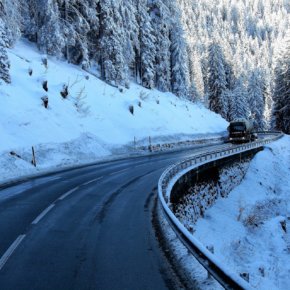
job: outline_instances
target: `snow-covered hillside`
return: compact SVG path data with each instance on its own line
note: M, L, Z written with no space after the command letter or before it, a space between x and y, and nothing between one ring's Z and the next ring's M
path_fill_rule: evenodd
M201 105L196 105L186 100L182 100L170 93L162 93L156 90L149 90L132 83L130 89L113 87L101 81L92 74L84 71L78 67L40 54L35 46L22 39L14 49L9 50L9 57L11 64L11 84L1 84L0 89L0 133L1 137L0 150L0 161L2 165L0 171L2 180L51 168L86 163L108 156L120 149L125 153L125 148L136 146L147 145L150 136L152 143L169 142L196 137L204 134L225 132L227 124L220 116L209 111ZM37 166L36 170L31 164L31 146L35 147ZM68 89L68 94L65 98L60 95L66 85ZM42 98L48 97L48 107L46 110ZM48 92L44 89L43 84L47 81ZM15 154L22 156L19 159Z
M286 136L272 144L263 151L257 154L251 163L243 182L233 190L227 198L220 198L213 207L207 210L204 218L199 219L194 227L195 231L194 236L206 246L213 246L215 255L225 264L239 273L249 273L250 285L255 289L289 289L290 281L289 275L290 271L290 199L289 195L290 189L290 137Z

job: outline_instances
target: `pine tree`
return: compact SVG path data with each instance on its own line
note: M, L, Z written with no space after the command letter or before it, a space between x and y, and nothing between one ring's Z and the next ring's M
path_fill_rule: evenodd
M147 5L147 0L138 0L138 14L139 32L140 46L140 50L136 66L137 66L137 71L140 76L141 80L141 84L145 87L150 89L154 88L155 84L155 74L156 70L155 66L156 46L156 39L154 35L153 30L151 18L148 12L149 9Z
M66 40L65 46L64 53L68 61L78 64L82 64L82 68L88 68L90 64L89 55L89 32L93 36L98 28L98 23L96 15L96 5L93 1L85 0L58 0L59 13L62 30L61 32Z
M232 92L231 103L231 107L229 111L230 121L231 121L238 118L242 118L249 119L250 113L250 111L248 101L248 96L247 89L245 86L245 78L241 75L236 81L235 86Z
M188 57L189 67L189 72L190 82L191 86L195 87L197 100L204 102L205 89L204 80L202 69L201 60L198 53L193 51L190 47L187 47L188 53L187 52Z
M62 34L60 22L59 12L57 4L54 0L49 0L45 2L45 6L40 7L37 4L37 10L39 11L45 8L45 12L39 15L43 16L39 19L39 23L37 41L40 50L48 54L52 55L61 56L63 48L65 47L65 41Z
M227 117L228 101L228 94L225 93L226 89L227 89L226 74L224 66L224 56L220 46L216 43L212 43L209 47L208 74L208 79L209 101L209 108L213 111L220 114L225 118Z
M126 62L124 58L124 48L125 36L124 29L120 12L120 4L119 4L112 0L100 0L101 8L100 22L101 36L100 42L101 52L101 74L103 79L110 83L118 85L126 83L127 77L127 66Z
M9 47L13 45L14 42L18 40L21 35L22 21L22 8L25 4L24 0L1 0L0 3L0 16L4 22L5 23L5 27L6 41L8 38Z
M263 117L264 113L265 101L263 93L263 81L261 77L261 73L260 70L255 69L257 70L252 71L249 78L248 85L248 90L249 102L251 113L250 117L253 121L254 126L257 130L261 130L264 129L264 119Z
M136 5L134 0L122 0L121 9L122 21L124 24L125 40L124 38L125 44L124 53L128 68L130 69L131 73L135 78L136 81L138 81L137 64L139 60L140 54L140 49L139 30L137 9L138 1Z
M170 10L169 6L171 1L163 0L153 0L151 4L150 9L152 16L153 22L154 32L156 39L156 61L155 65L156 69L155 74L156 81L155 79L156 86L159 90L164 91L170 91L171 85L171 76L170 63L171 59L170 48L171 44L170 39L170 35L171 19Z
M9 41L6 35L6 32L4 24L1 18L0 19L0 79L7 83L11 83L11 80L9 72L10 65L6 49L8 47L9 43Z
M277 63L275 73L275 82L274 99L274 107L273 114L276 128L290 135L290 52L289 54L290 48L290 39L288 42L284 51Z
M178 12L177 7L174 7L173 18L174 24L171 29L170 35L171 45L170 50L171 48L171 88L172 92L179 96L186 96L188 92L189 82L188 56L184 37L184 33L179 20L180 16Z
M24 30L25 35L31 40L36 42L40 50L45 53L58 56L62 56L62 51L65 46L65 39L63 33L61 21L58 4L56 0L31 0L28 2L29 6L28 9L31 20L26 22L26 26Z

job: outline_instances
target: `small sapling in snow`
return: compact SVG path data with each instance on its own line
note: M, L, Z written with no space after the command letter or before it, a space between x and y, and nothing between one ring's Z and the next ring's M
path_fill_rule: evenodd
M48 67L48 61L47 57L44 57L41 59L42 63L47 70Z
M142 105L142 102L140 101L139 100L138 105L141 109Z
M74 97L75 102L75 106L78 112L84 116L88 115L90 111L88 106L86 106L86 104L85 100L87 96L87 94L85 92L85 85L77 94L75 98Z
M142 101L144 101L148 99L149 95L149 94L144 91L141 91L139 97Z
M126 89L130 89L130 82L126 81L125 83L125 87Z
M43 103L43 105L47 110L48 106L48 96L43 96L41 99Z
M265 268L263 267L259 267L259 271L262 277L265 277Z
M212 245L208 246L205 247L208 249L213 255L214 253L214 246Z
M68 85L64 84L63 87L63 88L60 93L61 95L64 99L67 98L68 94L69 94L68 89Z
M33 72L32 68L30 68L28 69L28 73L31 77L33 73Z

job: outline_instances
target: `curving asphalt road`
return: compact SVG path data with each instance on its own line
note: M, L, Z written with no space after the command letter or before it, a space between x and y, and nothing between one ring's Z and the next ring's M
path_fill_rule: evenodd
M151 221L153 204L156 197L156 190L158 179L166 167L179 160L201 151L218 148L231 145L207 145L206 149L199 147L186 151L120 160L72 170L32 179L0 190L0 289L6 290L79 289L124 289L128 290L163 289L170 289L175 287L170 278L170 268L159 247Z

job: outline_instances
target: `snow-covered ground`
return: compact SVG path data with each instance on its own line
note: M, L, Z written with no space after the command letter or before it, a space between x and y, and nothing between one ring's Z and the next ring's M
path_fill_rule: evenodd
M200 218L194 226L194 236L206 246L214 246L214 253L218 259L238 273L248 273L251 286L256 289L289 289L290 281L290 180L290 136L285 136L280 140L271 144L263 151L257 154L251 162L248 170L242 183L233 190L227 198L219 198L213 206L206 211L204 218Z
M1 165L0 172L1 180L17 177L40 170L86 163L110 156L121 148L131 148L149 144L149 136L152 143L171 142L226 131L227 124L220 116L209 111L201 105L196 105L186 100L182 100L170 93L162 93L156 90L148 90L131 82L130 89L113 87L101 81L91 73L85 72L78 67L59 60L41 55L35 46L25 40L20 40L14 49L9 50L9 57L11 64L12 85L0 84L0 161ZM35 149L37 165L35 170L31 165L31 146ZM60 95L66 85L68 89L68 95L65 99ZM48 97L48 109L44 107L42 97ZM48 91L44 91L43 84L47 80ZM129 106L133 106L133 115L129 110ZM9 154L13 152L22 158ZM43 60L47 58L47 66Z

